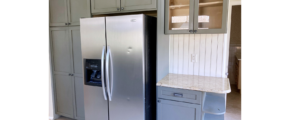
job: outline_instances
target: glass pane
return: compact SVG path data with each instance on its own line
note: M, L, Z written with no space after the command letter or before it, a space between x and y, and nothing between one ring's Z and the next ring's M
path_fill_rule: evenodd
M189 29L189 16L190 0L169 0L169 30L184 30Z
M222 21L223 5L223 0L199 0L199 8L198 25L198 29L221 29L222 25Z

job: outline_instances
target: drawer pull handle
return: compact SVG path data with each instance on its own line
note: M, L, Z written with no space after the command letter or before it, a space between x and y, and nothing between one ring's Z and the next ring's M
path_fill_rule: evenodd
M179 93L174 93L173 96L178 97L183 97L183 94Z

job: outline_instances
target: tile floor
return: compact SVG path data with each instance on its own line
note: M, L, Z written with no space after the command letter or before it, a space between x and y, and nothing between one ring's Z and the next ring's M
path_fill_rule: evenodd
M241 120L241 95L236 86L237 85L231 85L231 94L230 92L227 96L227 107L225 116L225 120ZM57 119L55 120L74 120L72 119L62 117Z
M227 94L227 102L226 109L225 120L241 120L241 94L238 90L236 85L231 85L231 93Z
M75 120L73 119L62 117L59 118L54 120Z

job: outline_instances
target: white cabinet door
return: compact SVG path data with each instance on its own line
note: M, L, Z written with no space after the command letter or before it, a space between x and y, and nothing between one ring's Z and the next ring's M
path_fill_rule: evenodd
M74 108L73 104L74 94L74 87L72 77L67 75L54 74L55 90L55 100L56 114L57 114L72 118L74 117Z
M75 93L75 118L79 120L85 120L84 102L84 93L83 84L84 86L83 78L81 77L74 77Z
M80 31L80 27L78 26L76 27L70 27L69 30L70 34L70 38L72 42L73 57L74 75L75 76L82 77L83 72L82 69L82 64L83 66L82 59L81 46Z
M50 31L51 47L53 67L53 72L56 73L64 73L64 74L73 72L72 64L71 47L67 28L63 27L58 27L60 28L51 28Z
M50 26L66 26L66 23L68 23L68 11L67 0L49 0L50 18Z
M121 0L91 0L91 11L93 14L108 13L121 12L119 11L120 9L120 4Z
M122 0L121 3L121 11L125 12L126 11L137 11L152 10L156 10L157 8L157 1L155 0Z
M90 17L90 4L89 2L91 1L85 0L69 0L68 4L69 9L67 10L69 10L69 14L68 16L70 25L80 25L80 23L79 19L82 18L86 18Z

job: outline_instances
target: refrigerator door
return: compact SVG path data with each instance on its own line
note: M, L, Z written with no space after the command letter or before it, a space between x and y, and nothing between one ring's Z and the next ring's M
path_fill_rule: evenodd
M128 15L126 16L118 16L106 17L107 41L107 49L111 52L107 52L109 59L110 57L109 63L112 63L108 73L110 77L109 81L110 85L110 91L111 99L109 102L109 110L110 120L145 120L145 112L144 108L145 104L144 102L145 97L144 78L144 21L144 15Z
M105 18L103 17L99 17L97 18L88 18L82 19L80 20L81 38L82 57L83 59L83 70L85 70L85 66L84 62L88 59L99 60L103 61L104 56L101 54L105 55L106 46L105 31ZM108 102L106 97L107 97L105 89L105 85L103 81L101 86L84 85L84 95L85 115L85 119L88 120L108 120ZM102 67L102 74L104 70ZM104 78L104 75L100 77ZM84 76L84 82L86 78ZM84 75L86 74L84 71Z

